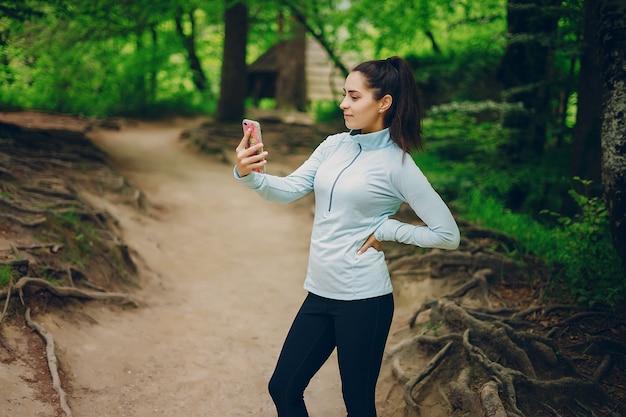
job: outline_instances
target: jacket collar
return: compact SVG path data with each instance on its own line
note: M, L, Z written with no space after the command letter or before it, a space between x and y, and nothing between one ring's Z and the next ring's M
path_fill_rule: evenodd
M379 131L366 134L361 134L359 130L351 130L349 134L361 147L365 151L381 149L392 145L393 143L390 137L388 128Z

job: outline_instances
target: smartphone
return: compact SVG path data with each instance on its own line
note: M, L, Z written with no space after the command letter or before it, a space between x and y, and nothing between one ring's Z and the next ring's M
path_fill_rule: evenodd
M248 129L252 129L248 142L247 147L253 146L258 143L262 143L262 137L260 123L257 121L249 119L244 119L242 122L242 126L244 135ZM265 165L261 168L255 169L256 173L257 172L265 173ZM256 153L259 154L263 151L261 150Z

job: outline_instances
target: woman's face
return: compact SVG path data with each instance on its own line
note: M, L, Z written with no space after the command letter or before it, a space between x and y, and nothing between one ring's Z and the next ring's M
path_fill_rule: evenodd
M361 72L351 72L346 79L344 87L344 98L339 106L343 111L345 124L348 129L355 130L361 130L361 133L371 133L384 129L384 116L385 112L388 108L387 102L392 98L388 95L379 100L376 100L372 90L367 87L364 76Z

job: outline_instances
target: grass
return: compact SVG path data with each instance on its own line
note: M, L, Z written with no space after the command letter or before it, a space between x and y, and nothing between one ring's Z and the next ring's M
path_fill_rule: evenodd
M551 268L552 274L551 284L548 288L548 294L562 300L590 306L601 305L612 307L626 302L626 274L611 240L608 213L602 200L598 198L588 198L571 189L570 193L579 206L579 212L571 217L549 212L557 220L552 223L545 223L528 214L514 212L506 207L498 200L477 189L471 190L462 186L462 182L457 182L453 193L457 195L455 206L458 216L472 223L482 227L501 231L517 240L523 253L539 258ZM444 164L433 164L431 167L436 189L438 178L446 178L446 172L439 171ZM460 187L465 189L468 195L461 195ZM442 188L450 187L450 184L444 184Z
M593 196L593 184L581 178L568 178L566 154L547 150L543 158L512 163L500 152L501 144L506 142L509 132L499 128L496 121L479 121L471 117L464 111L443 111L424 120L424 129L428 134L426 152L414 155L417 164L458 217L485 228L498 230L516 239L520 247L510 254L513 258L518 252L538 258L551 268L551 291L562 300L593 306L598 304L612 307L626 302L626 271L612 243L607 209L602 198ZM567 215L557 212L567 198L576 204ZM511 196L522 196L522 200L515 201Z
M2 265L4 266L0 266L0 287L7 285L11 282L15 275L15 273L9 265Z

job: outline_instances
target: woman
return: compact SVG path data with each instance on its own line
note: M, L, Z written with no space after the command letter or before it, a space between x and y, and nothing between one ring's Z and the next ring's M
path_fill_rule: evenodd
M397 56L384 60L367 61L359 65L347 76L344 87L344 98L340 105L348 131L328 137L297 170L284 178L254 172L265 165L268 153L258 144L246 149L249 131L245 133L237 149L235 177L267 200L288 203L314 191L316 203L308 266L304 286L308 293L287 336L269 385L269 390L280 417L308 417L303 398L304 389L336 347L343 392L348 417L375 417L375 389L394 309L391 280L381 247L381 241L393 241L433 248L456 249L460 239L458 228L448 208L407 153L422 149L421 124L415 79L407 63ZM417 226L390 219L403 202L407 202L426 225Z

